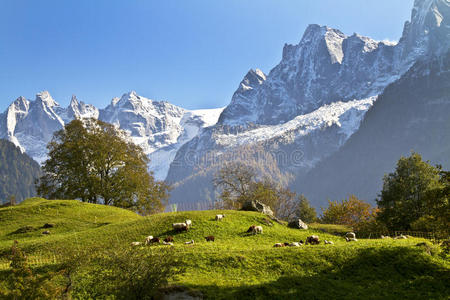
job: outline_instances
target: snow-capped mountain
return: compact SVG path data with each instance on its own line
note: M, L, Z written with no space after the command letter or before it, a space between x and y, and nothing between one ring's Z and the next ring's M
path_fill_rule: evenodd
M388 84L393 82L408 70L417 59L427 55L443 53L450 43L448 12L450 4L448 0L416 0L410 22L406 22L402 38L397 44L381 42L355 34L348 36L338 30L326 26L310 25L306 30L299 44L284 46L281 62L266 76L262 75L261 80L254 82L252 92L242 97L234 97L220 118L220 123L227 125L244 125L249 122L261 124L277 124L286 122L299 115L311 112L323 105L338 101L347 101L355 99L362 99L380 94Z
M42 163L47 157L46 145L51 140L53 133L75 118L97 118L103 121L115 124L127 133L133 142L141 146L151 159L150 170L155 171L155 176L159 179L164 179L171 161L180 147L199 133L201 129L215 124L223 109L199 110L187 110L165 102L154 101L140 96L133 92L125 94L120 98L114 98L109 106L100 110L93 106L79 101L74 95L67 109L62 107L46 91L38 94L33 102L21 97L14 101L0 117L0 137L11 141L38 162Z
M449 49L450 33L449 16L450 0L416 0L412 11L411 20L405 23L403 34L398 43L381 42L356 34L348 36L338 30L326 26L310 25L306 30L299 44L284 46L281 62L266 75L258 70L252 70L245 76L230 103L222 113L216 126L207 129L180 149L169 171L167 180L175 185L172 202L186 201L177 189L184 191L194 183L199 184L197 175L209 168L209 160L217 161L225 153L234 152L238 159L241 145L259 144L277 161L279 170L291 172L296 177L303 175L325 158L336 151L358 130L365 113L388 85L401 78L416 61L445 53ZM193 198L202 199L200 192Z

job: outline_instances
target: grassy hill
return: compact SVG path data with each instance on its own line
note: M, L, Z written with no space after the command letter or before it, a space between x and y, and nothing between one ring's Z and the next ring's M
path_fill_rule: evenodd
M167 213L144 217L139 216L129 211L116 208L64 200L50 201L34 198L14 207L0 208L0 252L4 257L15 239L36 266L58 263L63 249L74 249L94 245L107 248L118 244L127 247L134 241L143 241L147 235L162 237L174 235L175 246L164 246L136 247L136 251L158 251L170 247L181 259L186 271L172 280L171 285L182 286L192 291L198 291L207 298L218 299L246 298L250 299L349 298L412 298L445 299L450 292L450 263L438 256L429 254L416 244L424 241L418 239L396 240L360 240L354 243L347 243L342 237L325 232L329 228L335 231L346 231L343 227L315 225L311 230L297 230L275 223L271 226L265 224L263 215L253 212L225 211L226 217L221 223L213 220L218 211L206 211ZM311 234L317 234L322 239L332 240L335 245L326 245L279 248L273 248L274 243L304 240ZM176 234L172 231L171 223L192 219L193 225L190 231ZM253 224L263 225L264 231L262 235L248 235L244 232ZM50 235L42 235L44 223L55 223ZM208 235L217 237L214 243L207 243L204 238ZM7 260L0 262L0 269L7 269ZM191 239L195 240L195 245L184 245Z

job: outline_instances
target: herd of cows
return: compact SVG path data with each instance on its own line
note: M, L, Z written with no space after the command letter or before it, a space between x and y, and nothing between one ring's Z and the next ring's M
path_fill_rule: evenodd
M320 237L316 235L312 235L307 237L305 241L301 240L298 242L292 242L276 243L273 247L299 247L303 245L320 245ZM174 240L173 236L168 236L163 240L157 237L149 236L145 238L144 242L132 242L131 246L150 245L158 244L162 243L164 245L174 245ZM172 226L174 232L179 232L188 231L192 225L192 220L185 220L185 222L179 223L173 223ZM246 232L254 235L259 234L263 234L263 227L258 225L251 225ZM357 242L356 234L353 232L347 232L344 239L348 242ZM225 218L225 214L219 214L215 216L215 221L221 221ZM214 242L216 238L212 235L204 237L207 242ZM333 241L324 240L324 244L329 245L335 244ZM194 244L194 239L183 243L187 245ZM393 239L404 239L408 237L402 235L400 237L396 237ZM390 238L386 236L382 236L382 238Z

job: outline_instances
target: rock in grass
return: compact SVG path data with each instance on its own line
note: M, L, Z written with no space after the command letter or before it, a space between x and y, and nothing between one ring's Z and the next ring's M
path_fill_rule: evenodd
M241 209L243 211L257 211L262 213L271 217L274 217L274 214L270 207L260 202L255 200L253 200L245 202Z
M288 227L292 228L301 229L307 230L309 226L300 219L293 219L295 220L291 220L288 224Z

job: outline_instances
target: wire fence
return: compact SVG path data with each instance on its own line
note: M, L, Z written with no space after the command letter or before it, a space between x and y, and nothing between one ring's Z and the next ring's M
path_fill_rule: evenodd
M432 232L407 231L382 231L384 232L367 233L359 232L355 232L358 238L367 239L379 239L384 237L385 238L393 238L403 236L418 238L426 239L434 241L439 241L443 239L439 237L439 236Z

